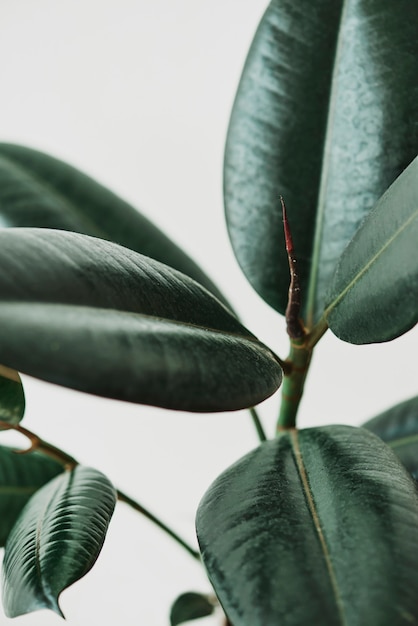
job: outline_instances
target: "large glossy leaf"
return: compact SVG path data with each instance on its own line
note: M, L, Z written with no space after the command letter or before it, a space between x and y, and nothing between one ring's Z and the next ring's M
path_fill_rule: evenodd
M23 417L25 410L25 397L22 382L18 372L9 368L0 365L0 421L12 424L18 424Z
M418 230L418 157L413 162L392 185L369 214L342 255L335 272L327 303L326 316L331 330L341 339L357 344L388 341L406 332L418 321L418 257L417 252Z
M113 243L73 233L43 229L21 229L0 230L0 351L5 365L45 380L110 397L171 408L198 411L232 410L254 405L275 391L280 384L281 370L274 355L247 330L238 321L215 297L193 280L166 266Z
M61 592L86 574L94 564L101 550L116 501L116 492L106 477L96 470L80 466L55 478L36 493L24 508L7 540L3 566L3 605L7 616L14 617L40 609L50 609L62 615L58 602Z
M34 452L23 454L17 454L13 449L0 445L0 545L3 546L19 514L31 496L41 487L63 471L62 465L42 454Z
M281 313L285 312L289 279L279 204L279 193L284 196L295 241L295 249L300 262L304 315L309 324L321 316L326 292L338 258L364 216L397 176L416 155L418 136L417 112L418 76L416 61L418 54L418 5L416 0L303 0L272 0L258 29L244 68L232 114L225 153L225 198L228 227L235 253L245 274L259 294Z
M203 560L220 601L234 626L299 626L303 624L334 626L405 626L418 620L418 577L416 565L418 557L418 499L413 481L385 443L368 431L344 426L330 426L297 431L287 431L274 441L266 442L223 473L209 489L199 506L197 517L197 529Z
M363 427L369 430L377 435L390 446L414 479L418 481L418 396L395 406L366 422Z
M196 264L175 244L146 218L131 206L100 184L73 167L44 153L19 145L0 143L0 226L41 227L68 230L95 236L113 241L156 259L177 269L190 276L202 284L222 299L223 297L213 283Z

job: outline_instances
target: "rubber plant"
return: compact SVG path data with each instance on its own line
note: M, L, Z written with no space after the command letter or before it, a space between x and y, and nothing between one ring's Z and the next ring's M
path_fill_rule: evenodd
M1 428L20 431L30 439L29 451L0 447L0 537L5 549L3 572L3 605L9 618L45 607L60 613L59 594L88 571L98 557L117 498L128 503L167 532L204 565L214 589L213 596L188 591L172 604L171 626L211 614L218 602L232 626L359 626L398 626L418 623L418 398L406 401L359 427L343 425L298 429L295 420L314 348L328 328L344 341L356 344L391 341L411 329L418 320L418 160L415 153L418 142L418 3L414 0L272 0L259 26L249 52L235 100L226 143L224 184L227 227L237 260L255 291L286 320L290 345L288 357L280 358L243 326L225 298L197 265L136 210L71 166L32 149L8 144L0 144L0 215L5 228L0 232L0 280ZM250 409L260 440L259 446L226 470L205 493L197 511L198 552L97 470L79 465L75 459L23 427L24 395L19 372L90 393L172 409L201 412ZM283 381L276 437L267 441L255 406L278 389Z

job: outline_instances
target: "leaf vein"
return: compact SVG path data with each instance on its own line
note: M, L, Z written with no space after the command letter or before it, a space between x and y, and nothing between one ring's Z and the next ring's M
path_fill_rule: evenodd
M311 490L298 439L298 431L295 429L290 432L290 439L297 468L302 485L303 490L307 503L309 511L311 515L315 530L319 540L333 591L342 626L348 626L345 616L342 599L331 558L314 500Z
M329 177L330 154L335 121L336 109L337 76L339 69L339 63L342 53L342 29L345 22L345 16L348 9L348 1L344 0L341 12L335 55L335 60L332 75L328 108L328 117L323 148L322 164L323 164L319 187L317 206L317 215L314 236L312 261L309 279L307 302L307 322L308 328L312 327L315 321L316 294L318 279L321 250L321 245L325 219L325 198L327 182Z
M372 266L387 249L400 235L418 216L418 208L393 234L385 243L370 259L356 275L352 279L349 283L334 300L334 301L329 304L325 311L325 317L328 317L329 313L335 308L344 297Z

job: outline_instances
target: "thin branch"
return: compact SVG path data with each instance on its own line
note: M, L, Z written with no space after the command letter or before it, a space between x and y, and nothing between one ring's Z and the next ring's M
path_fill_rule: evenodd
M39 451L62 464L66 470L71 470L79 464L77 460L60 449L45 441L31 431L17 424L12 424L0 420L0 428L7 430L13 430L23 435L29 439L30 443L29 448L22 450L15 450L15 454L26 454L33 451ZM171 529L143 506L119 490L117 490L118 500L124 502L158 526L191 554L195 559L200 560L200 554L189 545Z
M55 446L42 439L34 433L23 427L18 424L11 424L7 422L0 421L0 427L3 429L12 429L28 438L30 442L29 448L22 450L15 450L15 454L26 454L35 450L41 452L57 461L63 465L65 469L71 470L79 464L74 458Z
M260 442L263 442L267 440L267 437L257 412L255 408L252 406L249 410L251 414Z
M118 501L124 502L143 515L155 524L189 552L192 557L200 561L200 553L195 550L174 531L165 524L144 507L124 493L119 490L117 491Z

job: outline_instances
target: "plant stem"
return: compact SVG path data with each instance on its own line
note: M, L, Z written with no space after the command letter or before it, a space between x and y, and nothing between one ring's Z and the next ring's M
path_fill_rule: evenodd
M170 528L144 507L124 493L119 490L117 492L118 500L127 504L150 520L188 551L191 556L200 561L200 553L194 549Z
M290 373L285 375L282 386L282 401L277 426L278 433L288 429L295 428L297 412L303 394L303 390L311 359L313 349L307 346L306 339L291 340L291 347L288 362L290 366Z
M260 419L256 410L253 406L249 410L251 414L259 439L260 442L263 442L267 440L267 438L263 427L261 423Z
M61 463L66 470L71 470L79 464L77 460L60 449L41 438L31 431L19 425L12 424L0 420L0 428L9 430L10 429L15 430L29 439L31 444L28 449L20 450L15 450L15 454L25 454L36 450ZM200 560L200 554L195 550L176 533L143 506L119 490L117 490L117 494L118 500L124 502L143 515L165 532L191 554L195 559Z
M285 314L288 335L290 339L290 353L283 368L284 378L282 386L282 401L277 426L277 433L296 427L296 418L298 409L303 392L304 385L312 354L312 348L308 343L308 335L305 327L300 318L301 308L301 289L297 258L295 253L292 234L284 200L280 197L282 211L286 250L288 258L290 277L287 308Z
M306 347L313 349L318 342L322 337L328 329L328 325L324 317L322 317L309 333L306 338L305 343Z
M282 401L277 426L277 433L287 429L295 428L296 424L296 418L299 406L303 393L305 381L309 368L314 348L318 342L329 328L326 321L323 317L311 331L304 338L298 339L291 339L291 347L289 356L285 363L286 367L282 368L285 374L282 386Z
M6 422L0 421L0 427L4 429L12 429L28 438L30 440L31 444L29 448L24 450L15 450L15 454L25 454L36 450L45 454L62 464L65 468L71 470L79 463L74 458L55 446L44 440L31 431L19 425L11 424Z

